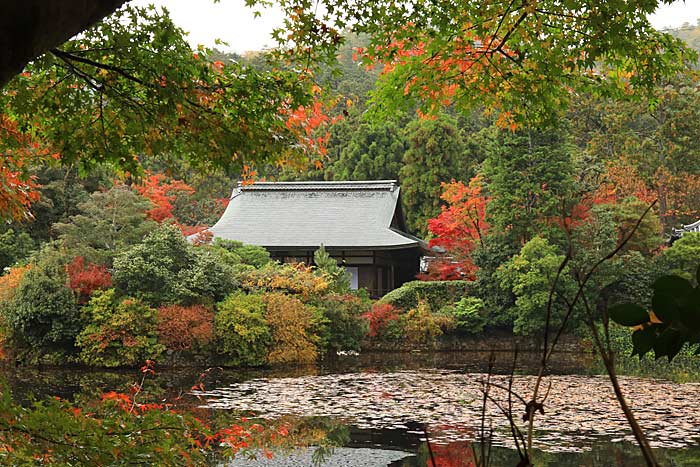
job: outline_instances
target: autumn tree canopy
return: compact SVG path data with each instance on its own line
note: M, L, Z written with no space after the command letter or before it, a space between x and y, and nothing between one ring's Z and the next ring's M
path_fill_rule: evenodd
M85 169L100 163L108 163L130 174L140 174L144 159L153 155L176 154L201 171L222 169L245 176L254 173L254 163L271 164L319 153L324 140L310 133L331 122L319 98L320 92L306 73L281 67L262 68L231 61L215 61L206 48L193 51L185 39L185 33L172 22L166 10L125 5L95 24L84 24L79 35L36 52L11 80L5 82L0 96L0 130L13 136L0 141L4 181L0 186L0 214L4 217L20 218L26 215L34 185L26 167L46 163L50 158ZM22 8L16 12L25 21L41 21Z
M361 52L367 65L378 65L384 69L379 88L374 95L374 108L383 113L396 108L418 105L423 113L439 110L442 106L455 104L461 108L485 107L487 111L497 112L504 126L547 121L578 94L592 91L600 95L621 98L650 91L658 80L683 68L689 55L681 41L652 28L647 16L663 4L670 4L674 0L539 0L500 0L435 2L380 0L376 1L332 0L325 2L326 14L319 14L315 3L305 0L281 0L281 5L287 14L286 31L278 31L278 37L291 47L287 54L333 56L327 52L339 42L340 31L367 33L371 43Z
M384 116L401 107L427 114L452 105L460 109L483 108L504 127L547 122L577 96L587 93L620 99L647 93L660 80L684 68L691 55L676 38L652 29L646 15L672 0L556 1L498 0L442 2L330 0L320 10L307 0L281 0L280 6L288 16L284 29L274 33L280 44L274 65L263 68L214 60L205 49L194 53L165 11L135 7L122 0L66 0L57 6L45 0L5 1L0 31L0 113L22 142L31 136L46 155L59 155L61 162L84 167L105 161L132 173L140 171L142 159L152 154L177 154L202 171L221 166L236 174L254 174L256 165L276 166L294 157L311 158L322 166L324 137L315 131L333 120L325 117L310 68L316 63L333 62L347 32L366 33L369 43L355 52L369 66L377 66L381 74L371 109ZM2 216L23 217L31 200L32 182L24 172L28 162L4 139L1 152L8 179L22 190L9 190Z

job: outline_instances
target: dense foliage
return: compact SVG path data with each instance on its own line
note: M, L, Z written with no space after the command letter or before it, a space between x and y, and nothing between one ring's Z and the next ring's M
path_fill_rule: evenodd
M83 362L93 366L115 367L128 365L133 366L146 360L158 358L165 348L157 339L157 312L138 300L128 297L117 298L115 290L112 289L94 294L87 306L82 311L86 325L76 339L76 345L81 349L80 358Z
M475 334L499 327L527 337L540 335L550 326L581 332L582 310L567 303L579 285L590 318L636 327L631 335L634 352L673 358L685 344L698 344L696 265L700 260L698 235L687 234L670 246L663 243L672 228L700 217L700 171L697 127L700 89L690 53L675 36L652 30L647 17L662 1L429 2L425 3L328 1L321 16L312 1L280 0L288 31L275 35L286 46L274 52L276 63L263 56L234 60L204 47L194 52L165 11L128 5L35 58L0 92L0 218L14 220L0 229L0 342L4 355L28 362L76 363L114 367L132 365L170 351L195 353L217 364L248 365L309 363L324 354L360 349L365 340L431 348L447 333ZM350 292L348 274L321 248L315 256L315 266L275 264L263 248L197 237L190 243L185 238L215 221L227 201L231 176L247 182L259 176L283 179L400 179L402 206L409 229L441 248L421 282L409 282L372 305L362 292ZM253 430L237 425L219 432L159 405L145 405L124 394L106 393L103 402L87 412L61 401L48 401L24 410L1 392L0 460L15 464L201 464L210 446L234 451L254 441ZM625 242L584 287L585 271L621 243ZM334 62L345 75L340 78L329 69L310 71L318 57ZM325 100L313 77L341 96ZM368 33L343 38L338 31Z
M217 346L220 352L225 355L229 363L235 365L248 365L253 366L265 364L271 341L270 329L265 318L265 305L261 295L236 293L229 296L223 302L218 305L218 312L215 317L214 325L216 330Z
M421 299L425 300L430 303L432 307L438 309L446 305L451 304L464 296L474 292L474 284L467 281L413 281L404 284L400 287L386 294L380 301L382 303L387 303L406 310L417 306Z
M157 310L158 331L158 340L169 350L179 350L198 351L205 350L214 337L214 315L212 311L201 305L194 305L186 307L177 305L163 306Z
M158 343L169 349L209 353L242 362L217 326L253 329L262 341L250 361L269 364L282 301L299 325L292 331L306 356L360 348L367 331L372 340L385 333L397 342L415 330L410 323L451 318L460 334L503 327L528 336L541 331L550 288L562 259L572 256L559 281L558 296L570 293L584 269L636 228L636 235L598 273L585 295L594 302L597 288L609 305L629 299L650 305L653 279L670 271L691 278L695 269L694 234L664 246L671 228L700 216L697 154L697 76L684 67L694 58L674 38L650 29L645 14L657 4L609 2L592 17L581 15L581 3L541 5L533 10L491 1L477 7L464 3L427 6L424 11L407 11L394 4L360 5L331 2L329 21L366 34L339 36L336 28L322 29L305 4L285 0L280 6L289 16L291 48L273 58L260 53L244 57L211 50L191 51L166 12L129 6L37 60L6 87L2 120L3 153L23 195L4 199L4 215L25 220L1 227L0 266L5 267L0 297L8 343L40 354L58 352L80 361L75 339L90 324L89 301L114 288L113 309L134 298L156 313ZM257 176L289 180L399 178L402 209L411 232L427 236L435 251L426 274L388 294L377 306L349 290L348 275L321 248L313 266L275 264L265 249L201 236L190 243L183 238L214 222L226 205L232 182L216 165L245 181ZM327 67L318 70L317 80L339 96L322 104L320 90L311 86L309 69L295 74L295 52L315 38L321 40L305 51L306 67L317 52L334 62L339 74ZM253 296L265 305L246 318L221 313L245 304ZM636 221L655 198L660 200L637 228ZM565 305L554 299L554 325ZM567 324L577 332L581 323L576 314ZM293 158L298 150L307 151L305 162ZM134 47L133 37L147 41L147 47ZM275 362L297 357L273 354ZM81 118L66 121L66 110ZM35 219L25 214L31 204Z

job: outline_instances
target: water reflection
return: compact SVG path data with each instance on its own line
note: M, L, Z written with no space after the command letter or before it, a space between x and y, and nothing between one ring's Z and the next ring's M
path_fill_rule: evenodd
M206 407L231 410L249 410L264 418L273 419L288 415L327 417L344 421L362 429L389 429L408 434L417 433L411 424L427 425L430 438L437 444L475 440L482 414L481 387L487 376L482 373L464 373L447 370L406 370L385 373L366 372L281 378L258 378L198 393L207 400ZM536 417L537 447L550 452L577 452L585 450L594 442L612 442L633 441L625 418L614 397L607 378L600 376L558 375L547 377L546 384L551 384L545 416ZM652 447L679 448L696 445L700 439L700 411L694 410L700 391L699 383L677 383L632 377L621 377L620 382L650 442ZM495 405L488 404L486 418L494 428L493 441L494 446L514 448L507 420ZM516 378L513 387L515 392L526 397L532 392L536 377L524 375ZM494 388L491 395L506 405L507 394ZM509 386L505 376L492 376L492 382L503 387Z
M488 364L489 353L448 353L400 354L381 353L328 361L316 366L258 370L213 370L202 376L203 370L188 368L160 371L148 389L157 398L177 402L179 407L209 414L242 411L270 418L287 417L290 425L299 427L298 444L329 446L339 444L351 449L356 457L390 450L386 463L361 463L356 465L430 466L425 429L438 466L469 465L479 414L479 383ZM588 375L597 372L594 357L560 353L554 362L553 390L543 424L538 425L536 466L637 466L643 463L631 438L605 378ZM623 383L663 465L682 466L700 465L700 412L695 409L700 387L697 383L676 384L668 381L627 377ZM135 371L93 371L70 369L25 369L6 369L5 375L17 400L54 395L69 399L89 397L103 391L125 391L136 378ZM496 433L492 455L494 466L516 465L518 459L503 428L505 421L492 412ZM517 367L519 391L526 393L532 382L531 374L537 370L539 354L521 354ZM202 379L206 390L202 395L211 401L206 409L198 399L180 397ZM495 373L503 375L511 372L512 354L496 354ZM275 460L261 465L306 465L285 463L285 454L277 454ZM691 366L686 368L689 379L698 381Z

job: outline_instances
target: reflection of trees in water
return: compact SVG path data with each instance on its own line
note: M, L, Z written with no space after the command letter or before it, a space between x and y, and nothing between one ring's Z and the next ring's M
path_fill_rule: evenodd
M365 447L380 447L417 453L415 457L393 464L397 466L429 465L426 445L422 440L422 425L405 423L406 429L361 429L350 426L345 422L329 417L302 417L286 416L282 422L289 427L289 439L284 448L289 449L295 446L321 446L318 455L330 452L334 446ZM134 380L135 371L82 371L75 369L36 370L23 368L4 371L17 399L25 402L31 394L39 398L50 394L81 401L94 400L100 393L113 390L125 392ZM536 451L535 465L556 466L607 465L616 466L639 465L643 462L636 447L629 443L610 443L608 438L588 437L585 443L587 451L553 453ZM243 372L231 370L216 371L205 375L205 388L220 388L256 377L266 377L271 382L283 376L306 377L336 371L350 371L361 366L360 359L354 358L319 367L300 368L289 371L279 369ZM174 400L188 391L200 378L199 372L191 369L161 372L148 385L149 397L160 399ZM469 459L465 453L470 452L473 445L466 441L439 444L437 426L428 432L433 450L437 465L450 467L456 459ZM217 425L238 416L250 416L248 412L216 410L200 407L203 402L193 397L185 397L176 401L179 410L186 410L200 419ZM700 465L700 448L692 447L685 449L658 449L657 453L661 464L683 466ZM492 465L515 465L518 456L508 448L492 447ZM397 355L394 361L398 368L424 365L438 361L441 355L421 355L420 363ZM406 392L422 379L421 372L409 372L415 375L407 379ZM414 407L422 402L409 397L401 405ZM345 385L344 390L353 393L353 387ZM435 394L441 393L440 387L433 387ZM377 364L376 371L387 370ZM375 357L367 355L365 362ZM543 427L547 426L547 419L543 419ZM343 374L333 373L340 379ZM453 456L456 451L463 454ZM302 387L301 391L311 391Z

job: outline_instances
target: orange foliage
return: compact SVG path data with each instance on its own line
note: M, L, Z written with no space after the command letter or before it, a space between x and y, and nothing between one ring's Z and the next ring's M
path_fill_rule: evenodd
M212 340L214 332L213 325L214 313L203 306L197 305L187 307L175 305L158 308L158 331L159 341L171 350L190 350L194 348L201 348Z
M363 314L362 316L369 321L369 329L368 336L371 338L375 338L381 336L383 332L390 323L398 319L399 316L398 311L393 305L386 303L374 303L371 310Z
M55 159L59 158L58 153L51 153L49 147L34 140L31 135L22 131L18 128L17 123L6 115L0 113L0 218L7 218L19 220L31 217L29 210L32 203L38 201L39 197L37 189L36 178L27 172L31 163L40 163L49 157Z
M680 218L688 223L693 222L700 218L700 176L694 174L686 173L672 174L668 171L661 168L657 171L656 178L657 182L661 187L661 191L665 194L666 200L666 211L661 213L663 218L668 218L672 221Z
M649 187L641 177L636 169L624 156L619 159L608 163L604 177L604 181L596 193L595 198L600 200L598 204L603 203L613 203L633 195L646 204L649 204L655 200L657 196L655 191Z
M243 164L242 170L240 175L241 179L241 185L250 185L255 183L258 173L253 166L247 164Z
M203 233L208 226L201 225L197 225L193 226L181 224L177 224L181 231L184 236L189 236Z
M24 276L31 268L31 264L24 266L17 266L10 269L10 270L0 277L0 302L6 302L11 300L14 298L16 291ZM3 360L7 356L6 345L7 337L4 332L6 323L4 318L0 313L0 360Z
M494 37L489 40L481 40L465 24L463 37L454 37L449 47L442 47L440 51L430 50L431 38L417 31L408 31L414 26L408 23L398 34L412 39L396 39L383 46L375 46L371 52L358 48L355 56L362 55L365 61L372 63L371 67L381 65L383 75L400 71L406 71L401 75L406 77L403 89L403 96L412 96L419 100L430 104L427 109L417 109L418 116L423 119L434 118L440 107L450 107L458 96L460 89L467 89L476 85L481 92L496 95L506 90L510 83L502 84L500 90L496 81L489 78L493 73L493 69L497 70L511 58L512 52L499 39ZM496 122L500 127L515 130L517 126L512 115L507 112L501 112ZM419 67L420 72L410 72L411 67ZM437 81L434 77L439 76L443 78ZM492 53L497 49L502 53Z
M135 187L140 194L152 202L154 207L146 213L150 218L160 223L167 219L174 219L173 208L172 202L181 194L193 194L195 190L184 182L177 180L165 183L165 176L161 174L148 175L143 182Z
M214 236L212 232L208 230L200 230L196 235L192 241L192 245L196 246L209 245L212 241Z
M471 254L475 247L480 244L489 227L485 219L485 211L489 198L482 193L483 183L481 176L476 176L466 186L461 182L442 183L443 193L441 197L447 204L437 218L428 220L429 231L435 236L429 243L430 247L438 246L447 250L447 256L438 259L431 263L426 279L441 280L458 279L465 278L469 280L475 280L476 267L471 260Z
M330 111L336 102L332 101L325 102L320 99L321 89L315 86L314 90L316 97L310 106L299 106L295 108L288 107L281 110L281 114L286 120L286 126L297 138L305 153L318 155L318 159L314 160L313 164L316 169L323 168L323 161L327 156L327 144L330 137L329 127L343 119L343 115L329 116ZM285 165L292 161L279 161L279 165Z
M591 210L594 206L604 204L615 204L629 197L635 197L648 205L656 199L656 193L648 187L634 167L622 156L619 160L608 163L602 181L596 190L583 196L580 202L572 207L569 216L552 221L566 230L580 226L590 216Z
M16 291L24 276L31 268L30 264L23 266L17 266L12 268L6 273L0 277L0 302L5 302L13 299Z
M143 182L135 187L138 192L152 203L154 207L147 212L148 217L160 223L166 220L175 220L177 225L185 236L193 235L200 232L207 226L199 225L192 226L179 223L173 211L174 208L173 203L178 197L191 195L195 193L195 189L184 182L179 180L165 181L166 177L162 174L156 174L154 175L148 175Z
M111 274L109 273L104 265L97 265L90 262L86 267L84 257L78 256L66 267L69 279L69 286L78 296L79 303L87 303L90 297L94 291L108 289L112 284Z

